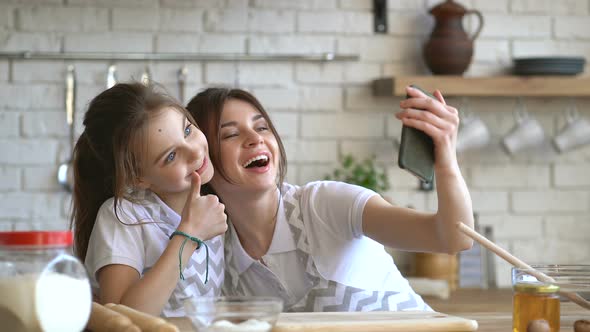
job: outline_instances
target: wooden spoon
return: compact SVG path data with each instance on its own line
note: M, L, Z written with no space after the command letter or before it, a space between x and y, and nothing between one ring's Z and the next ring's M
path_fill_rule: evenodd
M529 265L499 246L489 240L461 222L460 221L457 225L460 231L500 257L515 267L530 270L528 272L539 280L544 282L555 283L554 279L535 269ZM563 295L575 303L586 309L590 309L590 302L581 297L580 295L574 292L567 292L559 291L559 293Z

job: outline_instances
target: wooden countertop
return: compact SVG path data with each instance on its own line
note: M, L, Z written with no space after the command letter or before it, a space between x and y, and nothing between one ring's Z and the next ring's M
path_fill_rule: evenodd
M452 293L450 298L446 300L425 297L426 302L435 310L439 312L455 316L476 320L479 327L477 331L487 332L496 331L512 331L512 289L492 290L485 290L475 289L471 290L461 289ZM583 319L590 319L590 311L584 309L570 302L561 304L561 331L573 332L573 324L576 320ZM189 332L194 331L189 320L185 318L170 319L175 324L184 332Z
M491 331L512 331L512 289L501 289L487 290L475 289L471 290L465 289L461 289L451 293L451 298L444 300L425 297L425 300L434 310L451 315L477 320L479 326L478 331L486 332ZM590 311L584 309L575 304L568 302L561 302L561 327L560 331L565 331L572 332L574 321L581 319L590 319Z

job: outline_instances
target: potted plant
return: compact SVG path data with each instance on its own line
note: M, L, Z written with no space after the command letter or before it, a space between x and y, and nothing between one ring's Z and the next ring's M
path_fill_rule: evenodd
M347 154L342 157L340 161L340 165L334 169L332 173L325 176L325 180L330 180L346 182L347 183L361 186L379 193L386 192L390 187L389 180L387 174L383 169L379 168L375 165L375 156L362 160L358 160L350 154Z

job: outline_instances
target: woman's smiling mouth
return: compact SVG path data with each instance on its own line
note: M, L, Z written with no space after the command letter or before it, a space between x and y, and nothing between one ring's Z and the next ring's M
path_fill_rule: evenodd
M268 155L266 154L260 154L256 156L251 158L245 162L242 166L247 169L252 168L258 168L262 167L263 168L267 166L268 166L270 159Z

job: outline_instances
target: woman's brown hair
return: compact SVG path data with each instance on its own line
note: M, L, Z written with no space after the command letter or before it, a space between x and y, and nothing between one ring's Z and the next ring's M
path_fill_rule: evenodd
M116 215L118 204L122 198L133 200L130 196L134 189L134 185L141 174L141 157L146 146L145 128L150 118L166 107L172 107L185 114L191 122L194 122L186 109L156 86L151 84L147 86L138 83L118 84L96 96L90 103L83 122L85 128L74 147L73 158L74 177L73 208L70 227L74 230L74 249L77 256L84 262L90 237L100 207L108 199L114 196L114 209Z
M267 122L270 129L277 141L280 155L279 166L277 180L277 186L280 187L284 180L287 166L286 159L286 154L281 140L269 116L258 99L248 92L240 89L233 89L217 87L215 88L209 88L199 93L188 103L187 108L204 134L208 142L211 161L216 173L231 183L231 181L225 172L221 160L221 150L220 121L224 105L228 101L234 99L246 102L256 108ZM204 185L205 192L214 193L214 191L206 185Z

